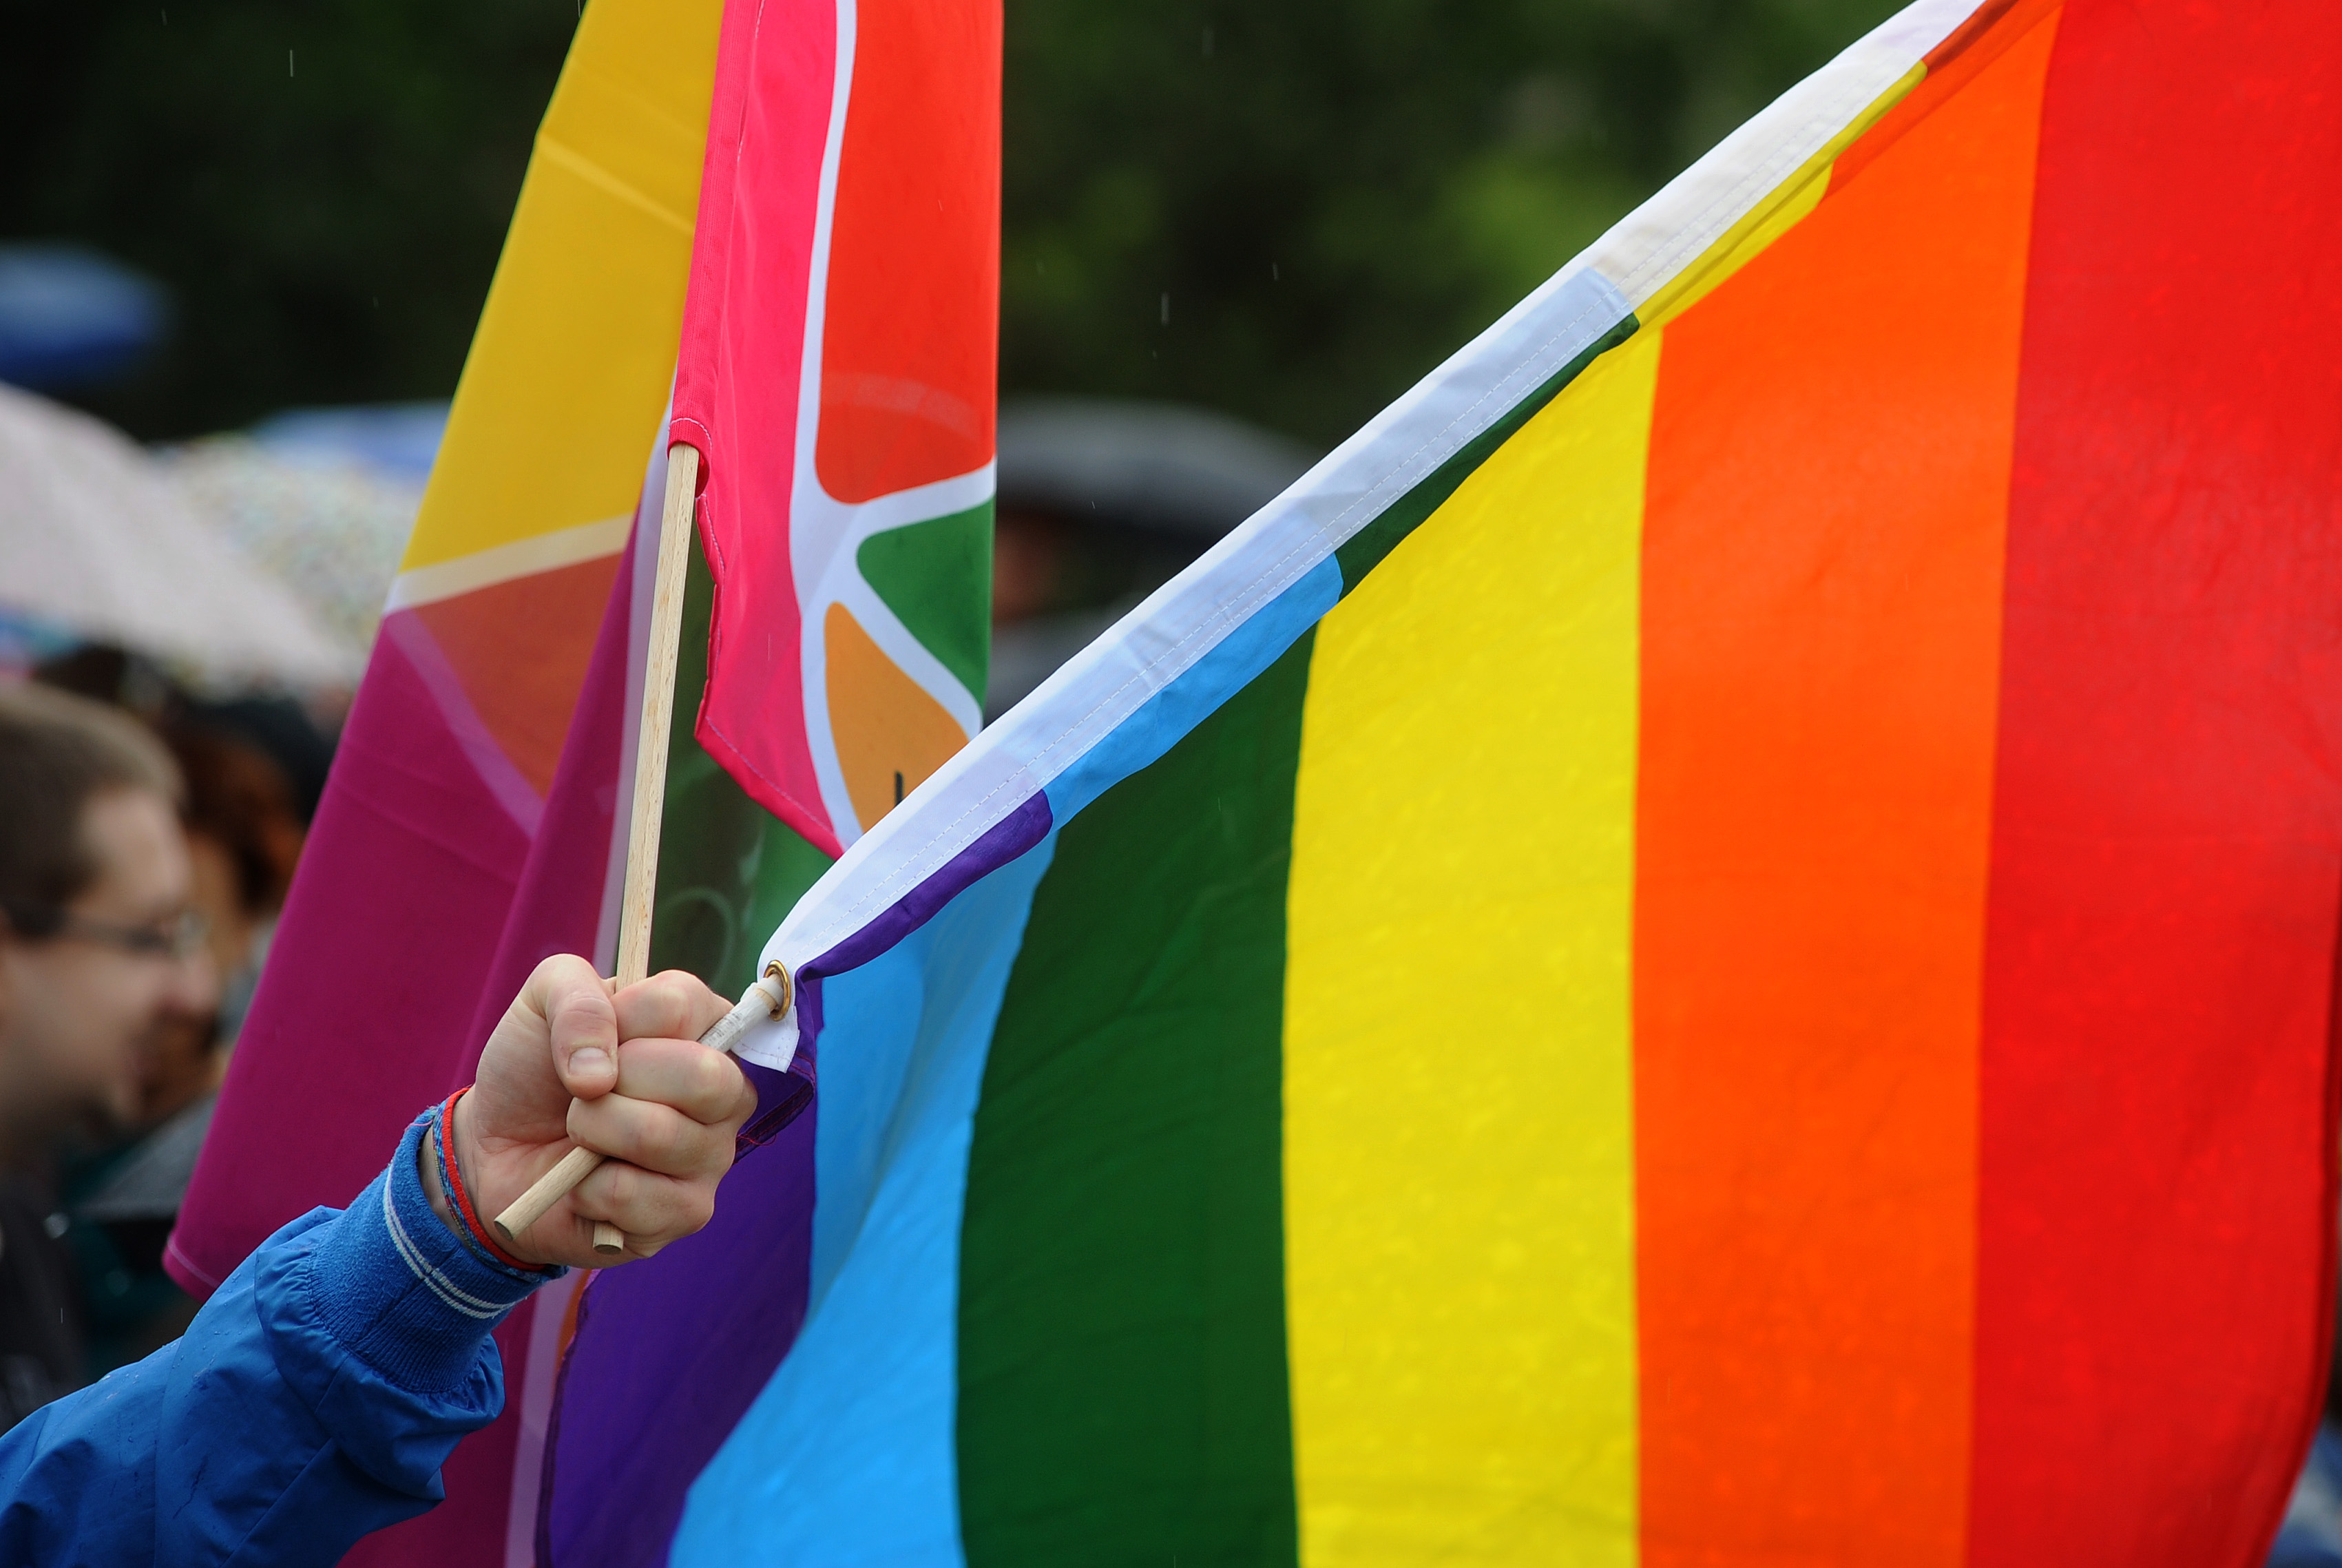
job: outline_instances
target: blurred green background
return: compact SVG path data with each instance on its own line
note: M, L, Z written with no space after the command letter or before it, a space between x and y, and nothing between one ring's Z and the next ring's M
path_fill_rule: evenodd
M1002 390L1165 396L1216 406L1321 443L1346 434L1735 125L1895 8L1883 0L1007 0ZM148 439L226 428L288 405L445 397L453 389L542 111L579 14L577 0L0 1L0 239L71 238L112 253L170 285L178 322L171 345L133 380L79 400Z

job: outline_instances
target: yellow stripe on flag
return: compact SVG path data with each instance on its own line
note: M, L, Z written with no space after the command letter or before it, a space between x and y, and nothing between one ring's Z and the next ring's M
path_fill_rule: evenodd
M543 125L402 571L431 567L559 531L633 514L675 365L712 88L721 0L596 0L585 14Z
M1304 1568L1428 1563L1630 1564L1636 1561L1637 1409L1630 984L1641 513L1660 334L1649 330L1596 363L1475 474L1321 624L1305 714L1289 896L1285 1081L1288 1315L1296 1473Z

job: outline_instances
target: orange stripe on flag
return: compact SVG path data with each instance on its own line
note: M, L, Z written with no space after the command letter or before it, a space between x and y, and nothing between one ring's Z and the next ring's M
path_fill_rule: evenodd
M2037 123L2051 27L2037 28L1666 333L1653 428L1646 527L1636 995L1644 1563L1651 1568L1732 1561L1870 1562L1952 1568L1963 1556L1970 1419L1978 1013L2007 486Z

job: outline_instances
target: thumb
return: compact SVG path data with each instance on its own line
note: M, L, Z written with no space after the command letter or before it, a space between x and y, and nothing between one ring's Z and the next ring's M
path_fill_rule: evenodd
M547 961L532 978L540 995L535 998L547 1022L555 1072L570 1095L588 1101L610 1093L616 1085L617 1020L608 981L598 975L587 962L574 958Z

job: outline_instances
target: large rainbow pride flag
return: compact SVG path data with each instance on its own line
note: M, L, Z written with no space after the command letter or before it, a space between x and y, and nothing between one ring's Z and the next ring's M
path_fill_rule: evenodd
M794 1283L739 1290L756 1154L736 1174L716 1229L590 1292L549 1446L552 1513L615 1496L721 1404L660 1562L902 1563L2249 1564L2266 1546L2319 1403L2335 1260L2335 982L2342 904L2342 10L2322 1L1919 0L1723 143L958 754L848 849L772 938L800 1000L748 1053L820 1060L807 1225L764 1232L802 1261ZM595 1295L656 1283L665 1307L596 1349ZM554 1563L634 1561L589 1533Z

